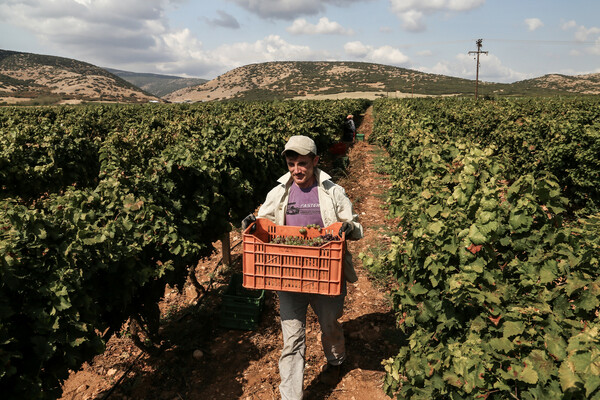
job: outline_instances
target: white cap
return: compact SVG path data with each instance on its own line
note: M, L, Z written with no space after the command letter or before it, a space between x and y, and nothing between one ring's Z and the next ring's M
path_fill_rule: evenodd
M306 155L310 153L317 155L317 148L315 142L310 138L306 136L299 135L291 136L286 144L282 155L288 150L293 151L301 155Z

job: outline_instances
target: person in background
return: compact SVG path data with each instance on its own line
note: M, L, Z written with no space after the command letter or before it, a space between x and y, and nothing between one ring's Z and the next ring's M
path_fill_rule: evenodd
M265 201L259 209L257 217L268 219L278 225L304 226L315 224L325 227L337 222L343 222L339 235L345 232L347 239L357 240L363 237L363 229L343 188L331 181L331 177L317 167L319 160L316 146L313 140L307 136L296 135L289 139L282 153L286 161L288 172L278 180L279 184L268 193ZM303 390L306 344L306 334L305 330L307 309L309 304L317 316L322 333L321 340L327 363L323 368L319 377L321 382L333 386L339 382L343 363L347 357L343 329L338 319L342 317L346 290L346 282L357 282L357 277L353 267L351 254L346 250L343 263L344 279L341 295L335 296L279 291L280 314L283 337L283 347L279 362L281 382L279 388L283 400L299 400L303 398ZM242 221L243 231L257 219L251 214Z
M342 141L348 144L352 144L354 142L356 133L356 127L353 119L353 115L349 114L344 122Z

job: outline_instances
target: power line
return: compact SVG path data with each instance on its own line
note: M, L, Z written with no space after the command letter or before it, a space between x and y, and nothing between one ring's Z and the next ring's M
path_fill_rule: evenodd
M476 67L476 79L475 96L476 100L478 97L478 80L480 63L479 60L480 54L484 54L487 55L489 51L481 51L482 43L483 39L478 39L476 42L477 47L477 51L469 51L468 54L476 54L476 58L477 62Z
M402 47L425 46L423 45L440 45L455 44L471 42L471 40L453 40L451 41L440 41L420 42L416 42L407 44L399 45Z
M486 38L486 41L500 42L517 43L532 44L530 43L537 44L549 44L572 45L576 44L583 45L600 45L600 43L595 41L566 40L545 40L523 39L502 39Z
M525 39L514 39L492 38L485 38L486 41L498 42L531 44L554 45L596 45L600 46L600 42L594 41L568 40L547 40ZM417 42L397 45L403 48L407 48L421 46L434 46L441 45L458 44L471 42L472 39L468 40L457 40L441 41Z

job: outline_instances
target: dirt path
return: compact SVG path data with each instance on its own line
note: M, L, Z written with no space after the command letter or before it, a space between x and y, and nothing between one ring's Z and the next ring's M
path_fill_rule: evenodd
M162 349L152 355L139 351L127 333L109 340L107 350L77 372L73 372L65 383L62 400L126 400L149 399L179 400L184 399L262 400L279 399L279 385L278 363L282 342L279 321L277 296L270 292L266 293L265 309L258 329L254 331L228 330L218 326L219 289L225 286L231 270L240 270L239 246L233 249L233 264L228 270L218 265L220 254L200 263L197 268L197 278L205 287L213 276L215 283L200 305L192 305L196 292L190 285L181 293L167 287L162 308L164 321L160 333L164 340ZM318 382L317 376L325 361L319 339L319 327L314 314L310 309L307 321L307 344L305 383L307 400L379 400L388 399L381 388L384 374L381 361L397 353L398 333L395 329L395 318L382 289L371 283L357 255L372 248L380 248L387 243L385 211L381 208L383 194L388 186L387 180L376 172L374 167L375 149L365 141L359 141L350 149L348 174L338 181L347 191L365 229L365 238L348 244L353 253L359 281L349 285L344 315L342 320L347 342L348 357L344 376L335 388L328 387ZM369 108L357 130L368 138L371 131L373 119ZM231 244L236 245L241 239L239 233L231 233Z

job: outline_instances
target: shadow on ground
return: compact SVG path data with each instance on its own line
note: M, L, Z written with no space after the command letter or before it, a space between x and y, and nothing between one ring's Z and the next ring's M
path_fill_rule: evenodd
M190 306L181 310L166 321L161 321L161 333L162 347L154 351L147 352L130 366L125 377L108 391L101 392L94 400L152 400L195 399L228 400L240 398L243 394L244 372L252 362L260 359L277 345L277 341L269 339L278 335L279 324L268 323L274 316L275 311L272 307L266 307L261 318L262 322L257 330L251 331L224 328L219 325L219 311L223 288L208 293L201 306ZM273 293L266 293L266 303L272 303ZM201 358L194 358L193 353L199 349L203 354ZM114 364L109 367L123 370L127 366Z
M394 313L391 311L387 313L372 313L353 320L348 321L343 324L346 339L347 357L342 370L342 375L348 374L355 369L359 369L371 371L385 371L382 364L383 360L396 355L404 340L404 335L400 330L395 328L396 324ZM307 399L314 400L327 399L335 389L319 382L317 376L308 386L305 391Z

